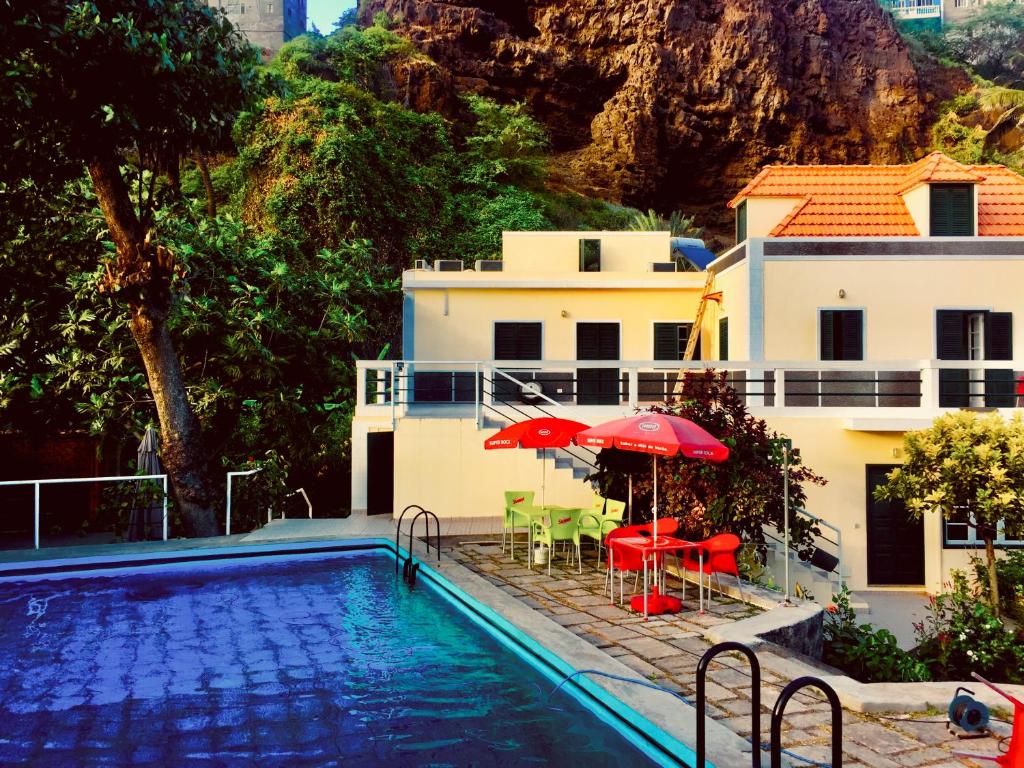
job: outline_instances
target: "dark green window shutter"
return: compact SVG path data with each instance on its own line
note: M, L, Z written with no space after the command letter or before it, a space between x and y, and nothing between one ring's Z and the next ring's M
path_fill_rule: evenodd
M859 310L841 311L842 325L840 336L842 353L840 360L863 360L863 312Z
M820 352L822 360L863 360L863 310L820 310Z
M966 324L966 313L959 310L936 310L936 350L938 359L945 360L965 360L968 356Z
M930 184L930 236L974 236L974 184Z
M494 324L494 360L538 360L542 358L542 347L541 343L542 329L542 324L538 322L499 322Z
M719 321L719 360L729 360L729 337L728 318L721 318Z
M747 239L747 216L746 199L736 207L736 240L737 244L742 242Z
M834 331L834 320L835 312L831 310L822 310L820 313L820 360L835 360Z
M619 360L619 323L577 323L577 360Z
M1014 370L1009 369L985 369L984 374L985 379L984 390L985 395L984 402L986 407L1013 408L1016 404L1015 389L1016 383Z
M986 314L985 331L985 360L1012 360L1012 313L1006 312L991 312Z
M679 325L675 323L654 323L654 360L679 360L681 356L679 352Z

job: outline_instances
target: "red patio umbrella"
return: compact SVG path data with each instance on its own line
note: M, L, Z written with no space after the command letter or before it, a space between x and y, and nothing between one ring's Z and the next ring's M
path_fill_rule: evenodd
M546 461L546 449L551 448L563 448L569 446L578 432L589 428L585 424L567 419L552 417L542 417L513 424L486 439L484 445L485 449L525 448L542 449ZM545 502L545 476L546 472L545 461L542 465L542 507Z
M729 455L729 449L700 426L685 418L660 413L645 413L630 417L616 420L579 432L573 440L577 445L593 448L615 448L652 454L654 475L654 503L653 516L656 527L658 513L657 504L657 457L681 454L686 457L719 463L726 460Z

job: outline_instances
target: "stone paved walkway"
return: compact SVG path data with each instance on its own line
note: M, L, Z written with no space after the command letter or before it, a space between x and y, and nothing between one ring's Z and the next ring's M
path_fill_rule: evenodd
M705 615L693 610L646 621L626 608L611 604L604 591L604 572L594 569L594 552L584 552L583 574L579 574L558 554L550 577L541 565L528 570L518 550L514 561L495 544L464 542L454 537L442 541L450 556L501 589L628 665L639 676L694 700L696 665L710 644L702 638L705 628L755 615L760 609L715 596ZM946 732L943 714L886 718L844 711L844 765L877 768L958 768L987 765L952 755L953 749L996 755L995 740L958 741ZM723 656L709 667L707 691L709 715L745 737L750 736L751 679L745 659ZM787 706L782 746L809 760L827 764L830 758L830 711L825 699L812 692L797 694ZM761 736L767 742L772 706L789 679L786 655L766 650L757 651L762 671L761 698ZM995 725L1003 733L1009 733L1009 726ZM666 696L666 706L673 706L672 700ZM687 597L696 597L691 588Z

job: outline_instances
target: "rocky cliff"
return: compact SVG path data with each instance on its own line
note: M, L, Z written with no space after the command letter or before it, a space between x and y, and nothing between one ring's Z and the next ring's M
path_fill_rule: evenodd
M955 79L938 94L928 93L899 34L875 0L430 0L370 0L361 4L365 23L382 10L396 21L396 28L449 72L457 89L477 91L504 100L524 100L549 129L556 151L555 176L579 191L635 205L701 211L713 227L732 219L722 205L765 163L877 163L906 161L926 145L925 127L934 104L961 85ZM410 90L438 85L421 79L406 85ZM432 97L413 93L410 101L423 107Z

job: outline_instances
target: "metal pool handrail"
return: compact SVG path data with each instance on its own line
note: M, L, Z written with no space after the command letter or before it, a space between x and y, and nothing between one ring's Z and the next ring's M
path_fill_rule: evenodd
M842 711L840 701L834 689L822 680L812 676L805 676L793 680L785 687L774 705L771 723L771 768L782 768L781 750L781 728L785 708L792 696L804 687L816 687L824 693L830 704L832 720L831 745L831 768L842 768Z
M706 677L708 668L712 660L721 653L733 651L742 653L747 657L751 670L751 697L752 713L751 718L752 768L761 768L760 735L760 665L756 655L749 647L734 641L726 641L711 647L699 660L696 671L696 687L697 701L696 768L706 768L706 721L705 717L706 703Z
M422 507L412 503L403 510L396 524L395 545L395 552L396 556L395 571L397 576L399 569L399 562L400 558L399 553L400 536L401 530L401 525L405 515L412 509L420 510L420 512L427 511ZM410 546L410 558L412 554Z
M162 532L164 541L168 540L168 474L155 474L153 475L132 475L72 478L0 481L0 486L34 485L34 549L40 549L40 486L52 484L94 482L114 482L156 480L162 480L163 488L163 503Z

